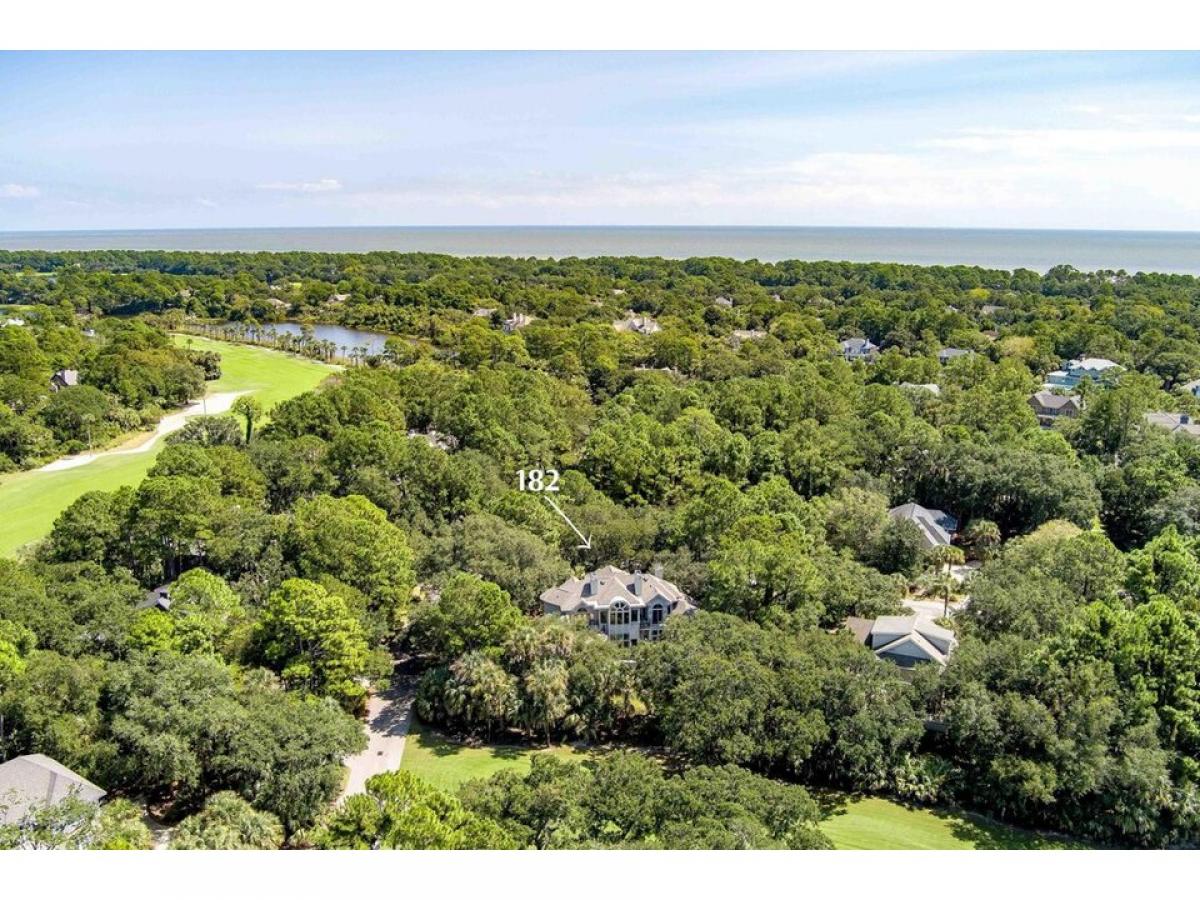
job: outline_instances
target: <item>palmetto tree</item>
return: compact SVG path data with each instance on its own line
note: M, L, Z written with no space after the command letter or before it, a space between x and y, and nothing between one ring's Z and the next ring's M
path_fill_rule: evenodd
M956 593L960 582L952 575L951 567L964 563L964 553L960 548L951 546L940 546L931 549L927 554L929 570L922 580L922 584L927 594L941 598L944 604L943 617L949 617L949 603Z

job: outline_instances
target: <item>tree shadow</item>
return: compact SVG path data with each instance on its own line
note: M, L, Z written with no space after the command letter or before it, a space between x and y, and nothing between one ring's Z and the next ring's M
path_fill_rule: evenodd
M960 810L936 808L925 808L937 818L950 822L951 834L956 838L972 844L976 850L1031 850L1084 849L1088 844L1064 835L1040 832L1006 824L977 813Z

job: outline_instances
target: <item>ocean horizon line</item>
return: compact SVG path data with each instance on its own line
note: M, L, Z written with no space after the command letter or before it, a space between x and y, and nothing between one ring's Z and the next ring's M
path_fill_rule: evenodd
M992 269L1045 271L1062 264L1083 270L1200 275L1200 231L893 226L665 225L531 225L409 226L357 225L323 226L292 225L280 227L89 229L0 232L0 250L60 252L98 250L209 252L432 253L463 257L500 257L550 259L606 257L716 258L777 263L791 260L978 267Z
M499 231L522 230L553 231L563 230L600 231L678 230L683 231L878 231L901 232L966 232L1104 234L1200 235L1200 227L1193 229L1116 228L1110 227L1092 228L1057 226L898 225L739 225L611 224L431 224L323 224L319 225L264 225L162 226L24 229L0 229L0 236L51 234L103 234L205 232L364 230L369 231L404 230L413 231Z

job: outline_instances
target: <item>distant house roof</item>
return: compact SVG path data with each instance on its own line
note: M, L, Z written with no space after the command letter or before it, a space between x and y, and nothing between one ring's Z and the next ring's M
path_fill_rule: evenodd
M1167 431L1173 434L1180 434L1190 437L1200 437L1200 425L1189 414L1157 411L1145 413L1145 421L1149 424Z
M536 317L523 313L516 313L503 322L503 329L506 333L510 333L521 328L525 327L535 321Z
M60 388L77 386L79 382L78 374L77 370L71 369L57 370L52 376L51 381L52 385Z
M714 300L714 304L723 308L731 308L734 306L732 299L724 296L719 296Z
M767 331L759 329L736 329L731 334L731 341L735 346L744 341L757 340L767 336Z
M964 356L973 355L974 351L969 349L950 347L942 348L938 353L938 359L940 363L945 363L952 359Z
M495 311L495 308L480 307L473 310L471 315L474 317L485 318L490 318Z
M54 805L73 795L86 802L97 803L105 795L105 791L51 758L41 754L32 754L14 758L0 765L0 824L11 824L19 821L34 808Z
M169 612L171 606L170 591L172 584L168 583L155 588L147 592L143 600L138 603L137 609L147 609L156 608L164 612Z
M460 442L456 436L439 432L432 429L425 431L409 430L406 435L412 439L419 439L425 441L430 447L446 451L456 450Z
M630 573L610 565L588 573L583 579L572 577L557 587L549 589L541 594L540 598L546 610L566 614L583 610L607 609L615 602L622 601L633 607L645 607L660 599L667 602L669 614L690 612L694 607L687 595L675 585L659 576L640 572Z
M1078 369L1090 372L1102 372L1114 368L1122 368L1119 364L1111 360L1104 358L1094 358L1089 357L1068 361L1067 366L1068 370Z
M898 385L903 389L924 391L940 397L940 386L935 383L922 383L902 382Z
M1004 306L992 304L985 304L980 307L980 313L986 316L991 316L1006 309Z
M865 357L873 355L881 348L866 338L857 337L845 339L839 342L843 355L848 359Z
M1200 395L1200 379L1196 379L1183 384L1182 387L1190 393L1194 395Z
M629 311L624 319L614 322L614 328L619 331L626 332L634 332L647 335L659 332L662 328L652 317L644 315L637 315Z
M919 528L926 548L950 545L958 524L956 518L940 510L927 508L912 502L892 508L888 513L893 519L899 521L911 521Z
M885 659L907 668L922 662L931 662L943 667L958 643L953 632L936 624L928 616L914 615L910 616L883 616L873 620L851 617L844 624L860 643L864 643L878 658Z
M1051 417L1064 416L1069 417L1077 415L1082 410L1082 402L1078 396L1056 394L1050 391L1043 390L1037 392L1030 396L1029 403L1037 414L1044 417Z

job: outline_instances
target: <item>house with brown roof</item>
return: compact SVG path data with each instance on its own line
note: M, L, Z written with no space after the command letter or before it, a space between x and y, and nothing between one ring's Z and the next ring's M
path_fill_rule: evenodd
M1028 401L1042 426L1049 427L1057 418L1076 418L1082 410L1082 401L1078 396L1057 394L1046 390L1042 390L1035 393L1029 397Z
M652 574L637 571L630 573L611 565L589 572L582 578L572 577L560 585L543 592L540 597L545 615L560 616L579 616L585 619L590 628L625 646L633 646L643 641L660 639L668 617L692 614L696 608L687 595L674 584L663 579L659 568Z

